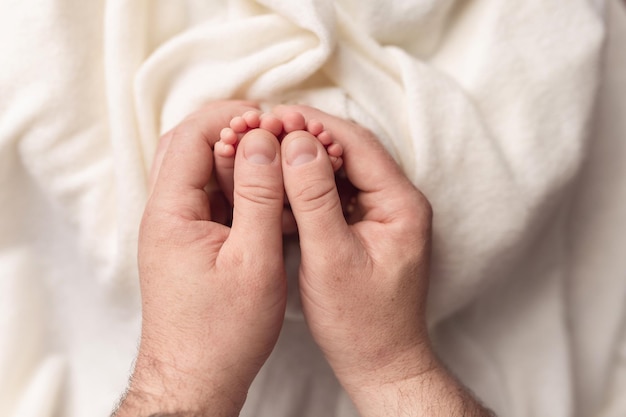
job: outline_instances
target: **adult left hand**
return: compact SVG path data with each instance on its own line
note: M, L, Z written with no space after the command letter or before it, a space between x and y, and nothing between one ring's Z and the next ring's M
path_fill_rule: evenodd
M300 289L304 313L314 338L321 348L338 378L363 416L467 415L491 416L440 363L432 350L426 324L426 298L429 280L432 213L428 200L412 184L372 134L358 125L305 106L285 106L273 110L279 115L289 111L299 111L308 119L318 119L344 148L344 166L348 179L359 190L356 197L357 217L345 220L331 164L322 145L307 132L292 132L283 139L282 150L284 184L298 228L301 248Z

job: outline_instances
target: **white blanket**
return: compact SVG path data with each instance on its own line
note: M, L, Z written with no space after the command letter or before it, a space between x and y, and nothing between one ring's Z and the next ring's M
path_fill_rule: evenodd
M626 18L619 2L595 0L405 0L401 1L313 0L133 0L2 0L0 10L0 415L11 417L58 417L107 416L126 384L139 333L140 313L135 256L138 224L146 197L146 179L159 135L206 101L231 97L310 104L358 122L373 130L433 205L435 249L429 315L435 345L447 365L500 416L607 417L626 416L626 331L625 327L626 264L620 251L626 246L625 145L626 61L616 48L626 40ZM254 384L242 416L354 416L354 410L315 347L298 312L297 293L294 289L280 343ZM287 262L297 263L297 252Z

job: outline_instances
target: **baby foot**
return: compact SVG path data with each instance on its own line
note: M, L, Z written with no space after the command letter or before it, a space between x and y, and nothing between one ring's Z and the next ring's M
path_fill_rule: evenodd
M214 148L215 168L216 176L221 188L231 202L234 185L233 179L234 175L234 162L237 145L244 134L253 129L260 128L268 131L281 140L287 134L299 130L307 131L318 139L325 148L334 171L338 171L343 163L343 149L341 145L334 142L329 132L325 130L322 123L313 119L307 122L302 114L296 111L288 112L280 118L270 113L263 114L259 111L249 111L240 116L234 117L227 128L222 129L219 141L215 143Z
M283 132L283 124L281 120L272 114L263 114L259 111L248 111L241 116L234 117L230 122L229 126L221 130L219 141L215 143L214 148L215 171L218 182L222 190L232 204L234 185L234 163L237 145L242 137L249 131L253 129L260 128L268 131L278 138Z
M299 130L305 130L315 136L326 149L334 171L338 171L341 167L343 163L342 154L343 156L343 147L338 143L334 142L329 132L324 129L324 125L318 120L312 119L307 122L302 114L296 111L294 111L285 113L282 117L284 135Z
M232 119L229 126L223 129L220 133L220 140L214 145L214 151L217 157L224 158L233 158L235 154L237 145L242 136L250 130L257 128L261 128L266 130L278 137L282 133L283 125L281 121L275 116L271 114L263 114L259 111L248 111L241 116L237 116Z

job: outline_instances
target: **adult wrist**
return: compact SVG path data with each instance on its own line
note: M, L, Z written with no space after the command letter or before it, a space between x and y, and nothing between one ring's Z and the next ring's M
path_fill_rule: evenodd
M432 350L428 344L418 344L409 349L395 354L392 359L383 357L380 361L351 370L346 369L342 370L338 367L336 372L339 379L346 389L371 390L377 390L383 387L396 385L404 381L411 380L424 376L440 366L440 363Z
M443 415L453 417L495 417L495 414L483 406L479 400L449 372L433 353L429 359L429 366L425 362L421 372L411 374L407 372L405 377L392 380L387 380L379 378L370 383L364 383L359 386L347 386L346 390L359 411L362 417L397 417L423 415Z
M210 372L203 372L200 367L196 370L178 367L175 362L164 361L160 358L151 357L141 351L136 361L129 387L114 417L233 417L238 416L246 398L248 386L243 386L230 379L221 379Z

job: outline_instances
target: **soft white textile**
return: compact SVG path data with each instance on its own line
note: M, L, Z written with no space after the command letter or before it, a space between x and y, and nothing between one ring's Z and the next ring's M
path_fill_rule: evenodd
M626 41L626 17L618 1L568 0L405 0L401 1L313 0L151 0L3 0L0 6L0 402L0 416L66 417L107 416L124 387L135 351L140 321L135 255L138 225L146 195L146 178L159 135L205 101L242 96L269 102L303 102L358 121L373 130L432 203L435 211L435 250L429 316L436 347L450 368L501 416L613 417L626 415L626 336L624 306L626 292L625 237L626 216L625 161L626 61L617 49ZM280 343L253 386L242 416L356 416L310 337L298 312L297 293L294 289ZM287 262L298 263L295 252Z

